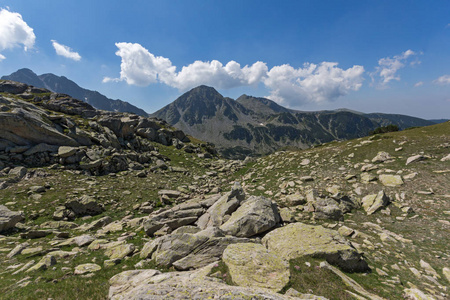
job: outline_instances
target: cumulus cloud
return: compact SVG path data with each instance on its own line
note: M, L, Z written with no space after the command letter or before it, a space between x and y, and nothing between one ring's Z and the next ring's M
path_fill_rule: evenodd
M442 76L432 82L436 83L434 84L445 85L450 85L450 75L444 75Z
M1 54L0 55L0 62L5 59L7 58Z
M416 55L418 54L411 50L408 50L397 56L391 57L382 58L378 61L378 65L375 72L371 74L373 80L375 75L381 77L381 87L385 87L390 81L395 80L400 81L400 76L396 74L398 70L404 67L407 60L412 56ZM410 64L420 64L420 61L416 60Z
M23 46L25 51L28 49L33 47L36 39L33 29L23 20L21 15L15 12L11 12L7 9L0 9L0 51L7 49L11 49L16 47ZM1 59L6 59L2 54Z
M219 89L227 89L236 87L256 85L262 83L271 91L269 98L287 105L297 105L310 101L320 102L333 100L350 92L359 89L362 85L364 69L362 66L354 66L346 70L337 67L338 63L324 62L318 65L312 64L305 64L303 68L295 69L289 65L275 66L270 71L265 62L258 61L251 65L242 66L233 60L224 65L217 60L207 61L196 61L191 64L183 66L179 72L168 58L154 55L139 44L133 43L115 43L119 50L115 54L121 57L121 70L119 78L104 77L103 82L124 81L131 85L145 86L159 82L184 91L199 85L209 85Z
M415 82L414 87L419 87L423 85L425 83L422 81L420 81L416 83Z
M77 61L81 60L81 56L76 52L73 51L70 47L63 45L59 43L55 40L51 40L53 46L56 52L56 54L73 60Z
M318 65L310 63L305 64L303 68L296 69L289 65L275 66L269 71L264 83L271 91L269 98L279 103L289 106L294 106L297 104L307 102L320 102L331 101L352 91L356 91L362 86L364 67L356 65L346 70L336 67L339 65L334 62L323 62Z

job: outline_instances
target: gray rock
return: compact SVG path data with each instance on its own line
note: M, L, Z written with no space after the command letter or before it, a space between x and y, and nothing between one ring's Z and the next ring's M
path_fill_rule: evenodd
M22 211L13 211L9 210L6 206L2 205L0 205L0 232L6 231L12 228L14 228L17 223L24 220L24 216Z
M409 157L406 162L406 165L410 165L409 164L424 160L426 159L426 157L422 155L416 155Z
M306 203L307 202L305 197L303 195L297 194L294 194L286 196L285 201L287 206L293 206L302 205Z
M390 201L389 199L384 192L385 191L381 191L377 194L373 194L365 196L362 200L362 206L368 215L370 215L374 213L387 205Z
M58 149L58 155L63 158L65 158L73 155L77 152L78 148L77 147L61 146Z
M134 300L140 299L145 300L188 299L254 299L277 300L286 300L295 298L279 294L266 289L241 287L237 286L231 286L206 275L211 272L212 264L201 269L187 272L176 272L162 273L157 270L132 270L123 272L116 275L110 279L109 299L114 300L121 300L125 299Z
M197 224L202 230L208 227L217 227L221 226L224 222L224 218L226 215L230 215L238 208L240 204L245 198L245 194L240 184L237 181L230 192L224 195L218 200L207 210L205 214L200 217Z
M227 234L239 237L250 237L267 231L279 224L281 219L278 210L277 205L270 200L264 197L251 196L241 204L237 210L231 214L231 217L219 228Z
M65 203L65 207L70 210L74 212L76 216L92 215L96 215L102 213L104 210L103 206L98 203L94 198L84 195L86 196L83 196L79 199L70 200Z
M216 228L209 228L196 234L186 233L174 233L157 238L145 244L140 255L143 259L151 257L160 266L168 267L173 266L180 270L185 270L202 267L208 264L219 260L225 248L229 245L235 243L242 243L249 242L249 239L226 236Z
M392 158L389 153L385 152L381 151L383 152L378 152L376 156L372 159L372 163L381 163L392 159Z
M47 255L41 259L38 263L27 270L26 273L27 273L40 270L46 270L51 266L55 265L56 263L56 258L52 255Z
M9 171L8 175L13 176L18 178L22 178L26 175L27 171L27 168L23 167L15 167Z

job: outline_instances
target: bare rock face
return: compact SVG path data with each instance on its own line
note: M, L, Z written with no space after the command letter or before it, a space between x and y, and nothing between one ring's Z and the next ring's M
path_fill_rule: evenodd
M44 121L42 115L46 115L46 113L37 108L33 111L30 111L19 108L15 108L10 112L0 112L0 138L8 140L18 145L37 144L44 142L54 145L78 146L79 144L73 139L59 132L55 128Z
M293 300L301 298L287 296L273 292L267 289L233 286L228 285L216 278L206 276L212 270L212 264L201 269L187 272L178 272L162 273L157 270L132 270L123 272L116 275L110 279L109 299L114 300L135 300L139 299L143 300L188 299L255 299L278 300Z
M301 223L293 223L284 227L273 230L262 239L262 243L266 246L268 250L281 256L287 260L305 256L317 257L326 259L331 264L336 265L345 271L356 272L363 272L369 269L368 265L363 259L360 253L350 245L350 243L335 230L327 229L321 226L309 225Z
M23 220L24 220L23 212L19 211L13 211L9 210L6 206L2 205L0 205L0 232L2 232L8 230L12 228L19 222Z

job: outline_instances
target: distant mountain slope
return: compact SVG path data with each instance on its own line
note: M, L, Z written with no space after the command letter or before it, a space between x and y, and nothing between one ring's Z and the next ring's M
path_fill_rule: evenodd
M96 108L109 111L128 112L137 114L143 116L149 115L143 110L127 102L120 100L116 100L110 99L96 91L85 89L79 86L74 82L63 76L57 76L51 73L39 75L35 74L32 70L24 68L17 71L7 76L4 76L0 79L17 81L40 88L45 88L54 92L67 94L74 98L87 102Z
M227 157L241 157L251 154L265 154L284 147L293 147L306 148L316 144L365 136L373 129L390 124L398 125L402 129L414 126L424 126L433 124L432 122L408 116L383 114L365 114L343 109L332 111L304 112L287 109L268 99L243 95L236 100L224 97L213 88L205 86L199 86L184 94L170 104L151 115L163 119L172 125L197 138L214 143L222 154Z

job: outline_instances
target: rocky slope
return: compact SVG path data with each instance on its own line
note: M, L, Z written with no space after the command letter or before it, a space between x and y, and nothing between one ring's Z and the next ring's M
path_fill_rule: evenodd
M132 113L146 117L148 114L143 110L125 101L110 99L96 91L85 89L79 86L74 82L63 76L57 76L50 73L39 75L35 74L32 70L24 68L1 78L3 80L11 80L24 83L39 88L44 88L54 92L67 94L74 98L84 101L91 105L97 109L110 111L125 112Z
M390 124L398 125L402 129L414 126L424 126L433 124L432 122L417 118L400 115L376 114L364 114L345 110L310 112L304 112L287 109L280 106L271 100L244 95L235 100L223 97L213 88L205 86L199 86L186 93L170 104L151 115L165 120L170 124L197 138L209 141L215 144L223 156L230 157L238 157L242 158L250 154L266 154L285 147L307 148L311 146L334 140L341 140L365 136L373 129Z
M194 140L183 142L172 135L175 130L156 120L125 114L113 114L97 111L84 102L12 82L1 82L1 112L17 116L21 121L5 129L1 126L2 141L0 179L3 184L0 193L0 294L2 299L346 299L449 299L450 272L448 247L450 224L450 123L326 144L309 150L281 151L263 157L241 161L220 159L208 153L213 150ZM54 139L54 148L40 146L31 138L39 134L39 128ZM91 145L66 144L81 142L78 136L93 137ZM118 154L123 158L123 168L102 167L114 164ZM26 135L17 128L32 128L37 134ZM155 129L159 138L139 135ZM98 160L102 163L91 169L82 167ZM31 149L48 149L25 155ZM147 162L139 160L146 156L150 157ZM77 128L88 134L77 134Z

